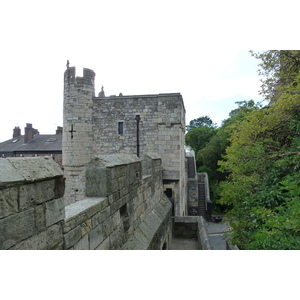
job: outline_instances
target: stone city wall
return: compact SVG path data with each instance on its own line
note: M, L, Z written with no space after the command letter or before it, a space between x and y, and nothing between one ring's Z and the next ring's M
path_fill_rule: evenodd
M207 230L205 225L205 221L203 217L201 216L176 216L174 219L173 232L173 236L175 237L192 238L197 238L199 247L202 250L212 250Z
M164 196L162 184L161 158L146 156L142 161L136 158L122 155L108 155L95 158L86 166L86 198L66 206L63 201L64 185L64 179L61 169L51 158L16 158L0 160L0 249L145 249L168 249L171 241L171 202Z
M64 181L63 174L59 165L55 163L51 157L46 158L38 157L33 158L14 158L0 159L0 249L63 249L63 222L65 214L63 199L64 189Z
M196 179L189 179L188 182L188 201L189 207L198 207L198 180Z

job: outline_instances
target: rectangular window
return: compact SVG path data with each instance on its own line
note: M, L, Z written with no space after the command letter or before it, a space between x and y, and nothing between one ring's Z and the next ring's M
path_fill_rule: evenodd
M124 131L124 123L122 122L118 122L118 134L123 135Z

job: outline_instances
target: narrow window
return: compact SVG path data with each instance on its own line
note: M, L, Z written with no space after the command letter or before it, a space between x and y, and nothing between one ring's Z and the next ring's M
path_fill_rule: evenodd
M124 131L124 123L122 122L118 122L118 134L123 135Z
M165 241L162 248L162 250L167 250L167 243Z
M127 208L127 204L124 205L119 209L121 220L123 223L124 232L125 232L130 228L129 217Z

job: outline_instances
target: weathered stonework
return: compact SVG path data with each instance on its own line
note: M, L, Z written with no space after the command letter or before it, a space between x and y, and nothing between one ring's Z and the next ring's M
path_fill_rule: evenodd
M168 249L170 244L172 228L171 219L171 203L163 194L161 159L156 156L144 156L142 160L133 156L116 154L97 157L88 164L86 170L86 191L91 196L66 206L63 200L64 182L62 172L53 160L37 157L32 159L24 158L14 158L0 161L0 165L14 172L9 181L0 173L0 206L1 210L0 219L0 249L72 249L76 250L103 249ZM22 170L23 166L28 166L31 161L30 170ZM141 234L142 244L137 238L138 234Z
M63 174L59 166L50 158L34 157L36 158L9 158L0 160L0 249L62 249L63 245L62 240L62 226L61 222L64 218L64 205L61 197L63 193ZM4 175L8 172L8 176Z
M94 84L95 73L91 70L87 69L83 69L83 77L76 77L75 71L75 67L69 67L64 74L64 102L63 113L64 117L63 122L63 141L62 145L63 149L63 161L64 171L66 178L66 195L65 200L66 204L69 204L85 197L85 175L84 166L92 159L93 153L93 126L92 122L93 114L93 110Z
M185 132L185 110L182 97L179 93L150 95L122 96L124 95L105 97L104 92L99 93L99 97L95 97L94 84L95 74L92 70L84 69L83 77L76 77L75 67L70 67L65 71L64 80L64 107L63 164L65 169L66 185L65 203L70 204L83 199L86 195L85 186L85 167L92 158L100 155L121 153L139 157L144 154L158 154L162 159L164 190L168 189L172 190L174 211L175 215L187 215L187 182L185 164L184 136ZM90 184L93 178L89 178L87 183ZM116 188L112 186L108 188Z
M116 154L96 157L86 166L86 191L88 198L74 203L66 207L66 219L64 230L66 239L65 244L66 249L77 249L81 246L90 249L161 249L164 243L169 248L171 237L171 204L168 199L164 198L162 179L161 159L156 156L152 157L146 156L141 160L134 156ZM135 238L138 231L142 235L143 245ZM86 225L88 219L90 226Z

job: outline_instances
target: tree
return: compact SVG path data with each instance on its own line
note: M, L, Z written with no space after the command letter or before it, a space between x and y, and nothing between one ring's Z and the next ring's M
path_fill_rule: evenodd
M300 68L300 50L267 50L269 51L258 52L250 51L252 56L260 60L258 74L264 77L262 79L261 93L264 97L272 102L276 101L281 93L281 88L289 84L297 84L294 80L299 72Z
M215 133L206 144L204 148L200 149L196 154L197 164L199 166L198 171L201 172L207 172L209 177L210 182L211 198L214 201L215 205L223 209L227 207L218 205L219 193L219 184L226 179L227 172L220 172L218 163L222 158L225 153L226 149L230 144L229 138L231 133L246 116L250 113L259 109L262 105L256 103L252 100L247 101L245 100L236 102L238 107L229 113L229 118L223 121L220 128L216 129Z
M199 127L190 129L185 136L185 141L186 145L191 147L191 149L195 151L196 154L199 150L204 148L211 138L215 133L215 129L211 127L203 126Z
M205 126L205 127L214 128L214 129L217 128L216 124L214 123L213 122L210 117L207 116L203 116L196 119L191 120L189 124L189 125L186 126L188 131L194 128L199 128Z
M185 144L188 146L197 153L200 149L204 148L207 143L210 139L215 133L216 127L215 123L207 116L202 116L204 117L200 117L197 119L191 120L188 126L187 127L188 132L185 136Z
M230 145L226 150L226 154L220 164L220 170L229 174L226 181L222 182L221 202L233 206L228 216L233 230L232 234L234 242L238 244L242 249L297 249L300 244L299 223L293 220L295 216L295 209L299 204L299 197L296 193L299 180L300 164L299 148L300 144L300 100L298 84L293 84L300 82L300 76L296 75L290 84L281 87L281 93L276 102L266 108L256 110L247 115L238 125L231 130Z

